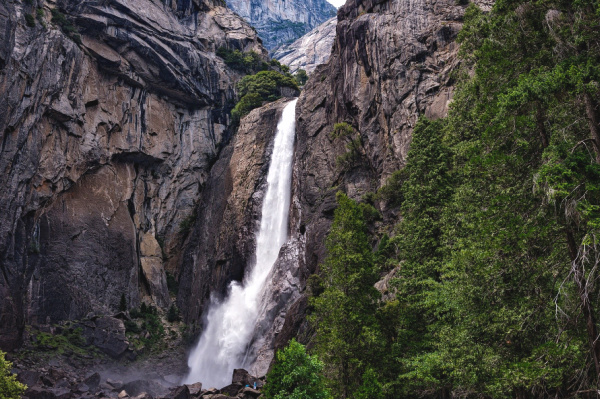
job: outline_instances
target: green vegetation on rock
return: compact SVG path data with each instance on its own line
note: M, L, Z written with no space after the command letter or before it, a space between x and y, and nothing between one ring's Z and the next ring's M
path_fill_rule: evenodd
M325 363L324 372L333 396L410 398L417 397L568 397L595 396L600 377L600 343L598 337L600 230L600 3L590 0L497 0L491 12L483 12L472 3L466 10L464 26L459 36L463 66L455 75L459 82L448 118L432 121L421 119L414 130L406 166L389 177L388 184L359 204L338 194L338 206L327 242L328 255L317 276L310 277L310 320L315 333L312 350ZM397 210L402 217L379 230L368 229L368 207L376 199ZM384 301L371 289L379 277L374 271L393 272ZM353 132L344 125L335 125L332 140L351 140Z
M27 388L27 386L21 383L16 380L16 375L11 373L12 363L6 360L4 352L0 351L0 398L7 399L12 399L21 398L24 392Z
M281 97L281 89L286 87L295 90L299 90L297 83L291 75L270 70L272 71L262 71L252 75L248 75L241 79L238 85L240 100L236 105L232 111L232 117L235 122L239 122L240 119L254 109L260 107L263 102L274 101Z

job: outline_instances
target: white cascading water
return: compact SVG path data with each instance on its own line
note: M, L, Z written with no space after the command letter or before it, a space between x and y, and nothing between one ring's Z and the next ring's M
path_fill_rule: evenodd
M230 283L227 297L222 302L212 301L207 314L205 329L202 334L196 347L192 352L188 360L190 371L183 383L202 382L204 387L223 387L231 383L232 369L243 367L246 348L253 332L259 312L261 295L267 279L278 256L280 249L287 239L287 228L290 203L293 151L295 132L295 107L297 100L293 100L285 106L277 130L267 180L267 188L262 207L262 215L256 243L256 264L245 277L243 283L235 282Z

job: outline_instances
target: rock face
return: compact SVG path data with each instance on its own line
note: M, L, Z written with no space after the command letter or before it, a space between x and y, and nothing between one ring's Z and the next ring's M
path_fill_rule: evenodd
M164 269L176 270L180 248L187 232L179 226L190 220L217 153L230 137L228 114L234 102L237 73L229 69L214 53L220 45L266 55L253 28L216 0L178 0L163 4L147 0L69 1L37 2L6 1L0 4L0 124L0 211L0 347L7 350L18 344L24 325L82 318L89 313L108 314L116 310L123 293L130 307L138 305L143 298L165 308L169 304ZM82 37L79 45L57 26L66 22L74 25ZM33 28L26 25L26 14L40 15ZM51 22L51 10L60 10L64 22Z
M284 45L278 48L273 54L273 58L290 67L290 73L296 73L299 69L303 69L310 75L318 65L325 64L329 59L336 33L337 16L328 20L292 43L288 45Z
M351 198L360 199L367 192L377 190L392 172L402 167L405 163L413 128L420 115L436 119L446 115L453 91L452 71L456 68L458 44L454 41L460 29L466 6L452 0L349 0L338 12L337 30L331 56L327 64L316 68L304 89L297 106L297 145L295 158L294 195L301 207L297 224L301 229L293 233L298 240L305 238L300 257L305 263L301 278L315 272L325 256L325 239L330 227L335 207L335 192L343 189ZM307 327L302 321L307 304L305 296L297 300L288 314L275 344L282 347L294 335L303 336L301 331ZM330 138L334 123L345 122L353 127L352 138ZM346 146L349 139L360 139L362 146L347 163L341 164L337 159L348 151ZM477 3L488 7L490 2L486 0Z
M181 273L178 302L186 323L199 326L206 301L213 292L216 296L223 295L229 281L242 279L246 266L252 263L255 249L255 233L258 227L262 201L266 187L266 177L277 125L284 107L290 99L283 99L254 110L242 119L238 132L229 145L222 150L221 156L212 169L199 203L197 221L184 249L180 265Z
M272 50L282 44L290 43L336 15L336 8L325 0L226 0L228 6L252 25L256 29L266 48Z

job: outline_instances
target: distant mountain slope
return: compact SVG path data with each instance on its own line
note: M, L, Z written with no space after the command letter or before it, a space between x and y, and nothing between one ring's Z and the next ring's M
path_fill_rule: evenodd
M317 27L291 44L282 46L274 52L273 57L282 63L288 65L293 73L300 69L304 69L310 74L318 65L326 63L329 59L333 42L335 38L337 22L337 17L333 17Z
M271 51L278 46L292 42L336 15L336 8L325 0L226 0L227 6L233 10L251 24L256 29L266 48Z

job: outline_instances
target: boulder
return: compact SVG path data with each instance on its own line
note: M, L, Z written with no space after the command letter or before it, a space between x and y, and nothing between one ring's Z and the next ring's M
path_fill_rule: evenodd
M84 380L84 384L88 386L90 391L95 391L98 387L100 383L101 379L100 373L96 372L95 372Z
M243 397L243 398L250 399L257 399L261 394L261 392L250 387L244 387L242 391Z
M165 392L165 388L156 381L148 380L137 380L126 383L120 388L125 391L131 396L137 396L144 392L153 397L157 397L164 392Z
M31 371L25 370L18 373L17 378L18 381L28 386L28 387L32 387L36 385L39 382L41 374L40 373L36 371Z
M256 380L256 378L252 376L244 369L234 369L232 377L232 383L238 383L242 385L242 386L249 385L253 385L253 384Z
M25 396L29 398L40 399L50 399L57 398L52 390L52 389L39 386L35 385L37 386L28 387L28 389L24 392Z
M221 393L224 394L231 396L236 396L244 387L244 385L240 383L236 382L222 388L220 390Z
M184 385L187 386L191 396L193 397L197 397L201 394L202 390L202 383L198 382L196 383L192 384L188 384Z
M129 397L128 393L124 390L123 390L118 394L118 398L121 399L128 397Z
M93 344L105 353L114 358L118 358L126 352L129 346L129 343L125 335L125 327L123 321L112 317L100 317L95 322L95 328L93 331Z
M178 387L172 392L170 397L174 399L188 399L192 398L190 394L189 388L185 385L183 385Z
M111 388L116 390L120 389L123 385L123 381L116 381L112 379L108 378L106 380L106 384Z

